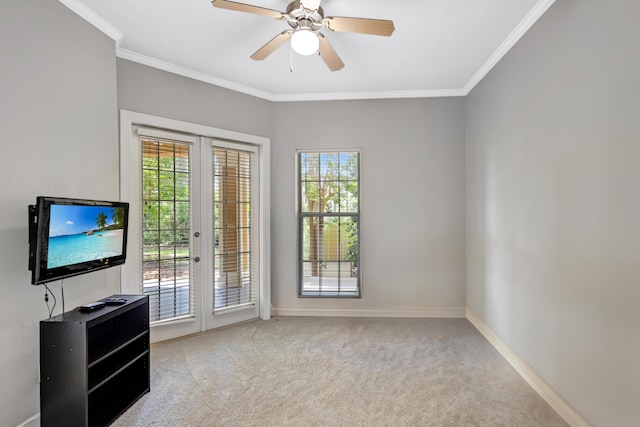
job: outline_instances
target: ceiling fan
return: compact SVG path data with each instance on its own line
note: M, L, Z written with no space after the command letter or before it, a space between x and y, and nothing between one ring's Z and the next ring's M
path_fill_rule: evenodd
M295 0L288 5L285 12L227 0L212 0L212 6L219 8L251 13L286 21L291 28L280 33L250 56L255 60L263 60L290 39L292 49L302 55L319 54L331 71L336 71L343 68L344 64L329 42L319 30L323 28L333 31L342 32L351 32L376 35L390 36L395 28L392 21L375 19L343 17L325 17L323 10L320 6L321 0Z

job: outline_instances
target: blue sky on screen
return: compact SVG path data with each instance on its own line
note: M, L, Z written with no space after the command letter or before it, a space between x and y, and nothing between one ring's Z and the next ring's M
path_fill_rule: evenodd
M58 236L78 234L93 230L98 228L96 220L101 211L107 216L106 224L113 224L111 212L113 208L109 207L97 206L58 205L57 205L51 205L50 228L49 236L54 237Z

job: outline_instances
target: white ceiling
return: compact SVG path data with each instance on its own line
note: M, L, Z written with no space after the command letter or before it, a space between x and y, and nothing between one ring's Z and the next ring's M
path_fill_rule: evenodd
M555 0L323 0L321 4L327 16L343 16L393 20L396 29L391 37L322 31L345 63L343 70L331 72L318 56L305 57L293 54L293 72L289 71L291 54L287 44L262 61L251 60L250 55L276 35L289 27L285 22L262 16L212 7L209 0L58 0L116 40L117 56L274 101L303 100L392 98L465 95L517 41L552 4ZM247 0L242 2L258 6L284 11L289 0Z

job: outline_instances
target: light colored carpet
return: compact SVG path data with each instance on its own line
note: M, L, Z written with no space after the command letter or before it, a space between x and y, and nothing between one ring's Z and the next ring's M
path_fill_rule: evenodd
M267 321L258 321L155 346L151 351L151 392L143 397L112 425L118 427L147 426L473 426L567 426L554 411L515 371L466 319L405 319L277 317Z

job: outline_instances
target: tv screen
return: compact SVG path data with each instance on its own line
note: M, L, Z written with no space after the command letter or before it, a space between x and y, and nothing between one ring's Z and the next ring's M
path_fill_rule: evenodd
M30 206L29 213L30 256L29 267L32 272L32 284L40 284L101 269L123 264L126 258L126 250L129 204L125 202L89 200L47 197L38 197L36 205Z

